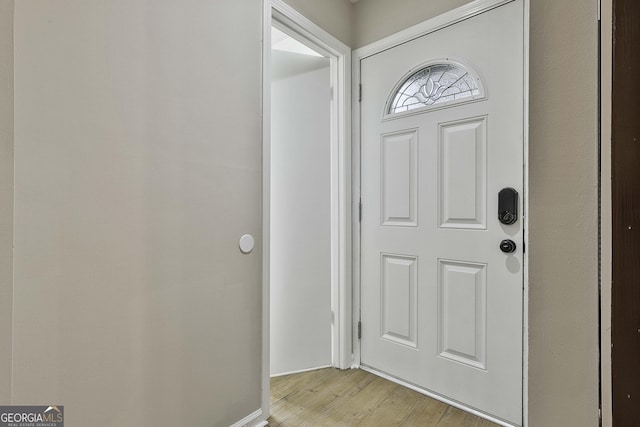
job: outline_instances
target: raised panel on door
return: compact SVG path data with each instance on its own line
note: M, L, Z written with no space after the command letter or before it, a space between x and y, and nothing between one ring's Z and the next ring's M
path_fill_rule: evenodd
M486 125L487 120L486 116L438 124L439 172L438 196L439 214L439 226L445 228L476 229L486 229L487 170Z
M486 264L447 260L439 260L438 294L439 298L438 319L439 356L481 369L486 369Z
M417 293L417 257L388 254L381 254L381 305L380 310L382 314L381 321L381 337L392 342L417 348L417 320L418 316Z
M381 194L381 211L382 225L395 226L417 226L418 186L418 164L417 160L418 142L418 131L414 129L381 136L381 173L382 177Z

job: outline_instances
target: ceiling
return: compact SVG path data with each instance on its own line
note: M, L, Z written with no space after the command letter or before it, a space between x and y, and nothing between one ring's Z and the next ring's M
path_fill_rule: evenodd
M287 77L304 73L329 66L330 60L276 28L272 27L271 41L272 43L272 56L271 60L272 66L272 80L276 81Z
M323 57L311 56L282 51L273 50L271 60L271 75L272 81L277 81L292 76L302 74L330 66L330 59Z
M272 26L271 37L271 46L273 50L288 52L312 56L321 57L322 55L286 34L275 27Z

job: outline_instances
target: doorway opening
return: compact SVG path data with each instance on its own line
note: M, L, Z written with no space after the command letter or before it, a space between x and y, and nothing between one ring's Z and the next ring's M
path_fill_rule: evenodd
M270 373L272 377L333 366L332 354L331 241L330 159L331 98L330 59L286 33L287 29L274 21L271 32L271 143L270 264Z
M331 366L342 369L351 368L351 246L350 131L350 49L280 0L265 0L263 28L263 314L263 371L262 414L265 419L269 415L270 377Z

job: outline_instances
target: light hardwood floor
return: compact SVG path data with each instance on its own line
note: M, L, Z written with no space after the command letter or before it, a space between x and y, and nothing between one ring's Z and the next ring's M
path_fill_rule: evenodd
M327 427L352 426L391 427L395 426L436 427L492 427L497 425L374 375L358 369L343 371L332 368L328 368L309 372L273 378L271 382L271 416L269 420L269 427L295 427L312 426Z

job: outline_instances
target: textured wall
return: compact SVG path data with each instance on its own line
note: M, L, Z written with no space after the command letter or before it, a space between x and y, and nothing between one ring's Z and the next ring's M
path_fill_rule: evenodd
M13 16L14 0L0 0L0 405L10 404L11 394L12 310L13 274Z
M19 404L56 402L67 406L67 424L78 426L229 426L260 408L261 376L261 76L262 2L258 0L153 0L20 0L15 6L15 185L14 402ZM257 236L256 251L242 256L237 241L244 232Z

